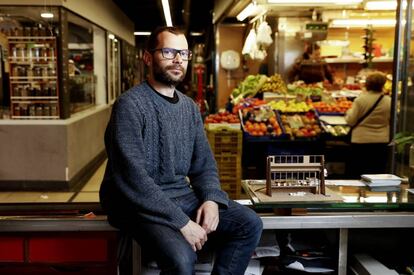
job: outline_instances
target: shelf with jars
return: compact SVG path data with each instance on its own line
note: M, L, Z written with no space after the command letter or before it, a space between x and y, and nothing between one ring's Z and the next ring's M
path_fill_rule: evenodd
M60 117L59 110L59 101L58 80L57 67L56 44L56 37L50 36L12 36L8 38L9 46L9 55L8 59L10 67L10 88L11 118L16 119L57 119Z

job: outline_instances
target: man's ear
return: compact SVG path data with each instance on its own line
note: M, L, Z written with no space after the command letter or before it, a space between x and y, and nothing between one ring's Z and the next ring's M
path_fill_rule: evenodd
M146 49L144 52L143 58L143 62L144 60L145 65L150 66L152 62L152 56Z

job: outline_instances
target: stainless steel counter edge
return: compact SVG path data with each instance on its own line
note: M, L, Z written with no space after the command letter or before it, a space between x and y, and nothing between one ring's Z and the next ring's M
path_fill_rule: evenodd
M389 214L391 213L381 214L343 215L299 216L261 216L264 225L264 229L325 229L356 228L414 228L414 213L408 213ZM116 231L117 229L111 226L104 217L90 219L51 218L33 219L20 217L15 219L7 217L0 217L0 232L40 232L63 231L67 232L98 231Z
M262 219L264 225L264 229L314 229L323 228L327 229L344 228L414 228L414 213L407 212L402 214L400 213L394 215L389 213L384 214L350 215L306 216L264 216Z
M106 219L73 219L63 218L61 219L57 218L31 219L29 218L25 219L21 218L15 219L2 219L0 216L0 232L60 232L70 232L105 231L117 231L117 229L113 227L108 223Z

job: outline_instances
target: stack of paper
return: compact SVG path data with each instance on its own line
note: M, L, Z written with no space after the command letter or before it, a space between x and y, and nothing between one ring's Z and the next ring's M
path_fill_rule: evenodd
M392 174L363 174L365 175L361 175L361 177L364 183L371 187L378 186L397 186L401 184L402 178Z

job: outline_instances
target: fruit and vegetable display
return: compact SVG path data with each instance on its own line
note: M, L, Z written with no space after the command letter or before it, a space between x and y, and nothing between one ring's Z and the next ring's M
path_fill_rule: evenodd
M214 123L241 123L237 114L232 114L226 111L227 112L220 112L216 114L212 114L208 115L205 119L205 124Z
M348 90L361 90L361 88L360 84L355 83L351 83L349 84L345 84L343 85L343 89Z
M278 121L275 113L272 109L262 106L261 108L249 109L245 109L241 111L242 113L244 124L244 130L248 133L253 136L268 136L277 137L282 135L283 131Z
M266 104L271 107L274 110L278 110L282 112L306 112L312 109L312 106L303 101L301 102L296 102L296 100L290 100L286 102L287 101L281 100L277 100L279 101L271 101Z
M346 136L350 130L350 126L346 125L336 125L322 124L322 127L325 132L330 134L333 136Z
M267 80L269 78L265 75L259 74L255 75L249 75L241 82L240 83L237 88L233 89L231 96L232 102L234 104L236 104L243 100L244 98L251 97L255 96L256 94L261 88Z
M233 106L232 112L233 114L237 114L239 110L247 109L251 109L255 107L258 107L262 105L266 104L266 101L258 99L259 98L245 98L247 99L242 99L241 101Z
M260 90L260 92L271 92L281 94L286 94L287 92L287 88L285 83L280 74L275 74L271 76L267 79L267 80L263 85Z
M352 101L348 100L345 98L339 98L339 99L331 101L332 102L323 102L323 101L311 103L314 109L315 109L320 113L344 113L349 109L350 109L352 105Z
M309 111L304 114L281 114L280 118L284 128L286 134L290 135L291 139L300 138L311 138L319 136L321 132L321 128L318 121L317 117L313 111Z
M388 95L391 95L392 89L392 76L393 75L389 74L388 73L386 83L384 85L384 93Z
M287 85L288 92L291 94L297 95L301 95L306 97L315 96L321 96L324 89L322 83L318 83L306 84L302 81L297 81Z

